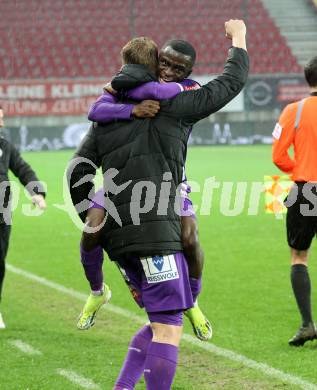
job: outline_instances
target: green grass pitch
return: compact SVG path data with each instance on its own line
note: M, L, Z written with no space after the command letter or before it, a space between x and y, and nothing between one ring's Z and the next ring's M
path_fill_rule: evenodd
M300 324L300 319L291 290L289 278L289 253L285 238L285 221L264 213L263 198L257 216L247 214L251 181L262 182L264 174L279 174L271 162L270 146L247 146L243 147L194 147L189 149L187 168L188 178L202 184L206 178L214 176L220 182L248 182L246 200L242 213L234 217L224 216L220 210L222 186L214 191L210 216L198 215L201 243L205 253L205 263L202 293L199 300L201 307L212 323L214 334L212 343L317 385L317 343L308 343L302 348L290 348L287 342ZM130 337L139 325L134 320L101 310L94 328L86 332L76 331L76 320L82 306L82 301L13 273L8 270L1 309L8 328L0 333L0 390L47 390L82 389L81 385L75 384L57 373L58 369L71 370L99 385L101 389L110 390L120 369ZM26 217L20 209L28 200L22 195L14 213L13 228L7 262L16 267L82 293L90 292L79 261L79 248L80 231L73 223L66 212L54 206L63 203L62 178L66 164L73 152L24 153L24 157L48 185L48 210L40 217ZM180 362L173 390L234 389L297 389L301 388L283 381L191 345L183 341L181 347ZM113 292L111 303L139 315L144 315L135 305L114 265L105 260L104 268L106 279ZM317 289L316 243L313 243L310 265L312 285L313 310L317 310ZM20 340L41 351L42 355L28 355L11 345L16 340ZM200 205L201 193L192 193L192 200ZM191 328L185 319L185 333L191 333ZM143 380L135 389L146 389Z

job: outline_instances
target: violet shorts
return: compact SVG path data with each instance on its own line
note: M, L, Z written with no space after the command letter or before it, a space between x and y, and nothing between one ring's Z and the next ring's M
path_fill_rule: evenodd
M189 198L188 196L183 198L182 199L182 200L181 217L188 216L193 218L197 218L196 217L192 202Z
M196 218L195 211L194 211L192 202L189 198L187 192L185 195L185 192L183 197L182 195L182 206L180 211L180 215L183 216L189 216L193 218ZM104 191L101 187L95 194L94 197L90 203L89 208L94 208L103 209L104 207Z
M173 255L157 256L142 258L136 257L116 262L129 288L132 295L139 307L144 307L148 314L151 321L163 322L165 321L158 321L158 315L163 314L167 318L169 313L173 316L164 323L176 324L175 314L179 313L193 306L193 301L189 279L187 263L182 251Z
M100 188L95 194L93 198L90 203L89 208L94 208L103 209L104 207L104 192L103 188Z

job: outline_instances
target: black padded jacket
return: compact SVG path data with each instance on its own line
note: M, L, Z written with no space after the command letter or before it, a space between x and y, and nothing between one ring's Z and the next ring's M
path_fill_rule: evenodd
M11 217L11 189L8 174L10 170L19 180L24 187L25 185L31 195L40 194L45 196L45 191L43 186L39 181L35 173L27 162L24 161L19 152L12 144L2 137L0 135L0 223L8 223Z
M177 188L182 181L182 176L190 127L200 120L219 110L234 98L242 89L247 79L249 64L247 52L239 48L231 48L222 74L197 90L183 92L173 99L161 101L161 109L154 119L135 119L129 122L119 121L107 124L93 124L77 150L68 170L68 176L72 200L80 216L84 220L89 203L94 193L94 185L92 180L97 168L102 167L105 179L104 183L108 204L105 209L109 212L103 231L103 245L112 261L131 255L145 256L170 254L182 250L181 237L180 218L175 210L174 205L177 200ZM130 88L140 82L149 81L150 75L140 72L140 81L136 80L135 68L129 80L129 65L124 70L124 77L120 75L113 80L113 86L117 86L116 81L120 77L120 85L124 87L124 79L128 79ZM170 175L171 189L169 194L162 195L161 189L164 174ZM110 169L115 169L118 173L112 180L121 191L114 189L108 174ZM160 207L165 198L166 204L165 214ZM78 158L87 159L78 163ZM123 191L120 186L128 185ZM80 179L82 184L78 185Z

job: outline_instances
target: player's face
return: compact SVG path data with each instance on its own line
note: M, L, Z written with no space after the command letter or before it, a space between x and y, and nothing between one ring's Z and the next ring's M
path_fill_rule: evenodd
M179 82L188 77L192 70L193 63L190 56L185 55L176 51L169 46L162 50L159 54L159 73L160 81L167 82Z
M4 110L0 109L0 128L3 128L4 126L4 116L3 111Z

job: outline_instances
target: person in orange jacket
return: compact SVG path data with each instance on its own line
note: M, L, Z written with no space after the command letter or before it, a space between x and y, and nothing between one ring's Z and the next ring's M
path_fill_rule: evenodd
M313 239L317 232L317 56L309 61L304 70L306 80L310 88L310 96L286 106L281 115L273 131L273 140L272 157L275 164L280 170L292 176L294 184L286 201L287 213L286 223L288 244L291 251L291 282L293 290L302 319L302 325L294 336L289 341L289 345L300 346L306 342L317 338L317 331L313 320L311 306L311 285L308 270L308 253ZM292 145L294 149L294 155L290 157L289 150Z

